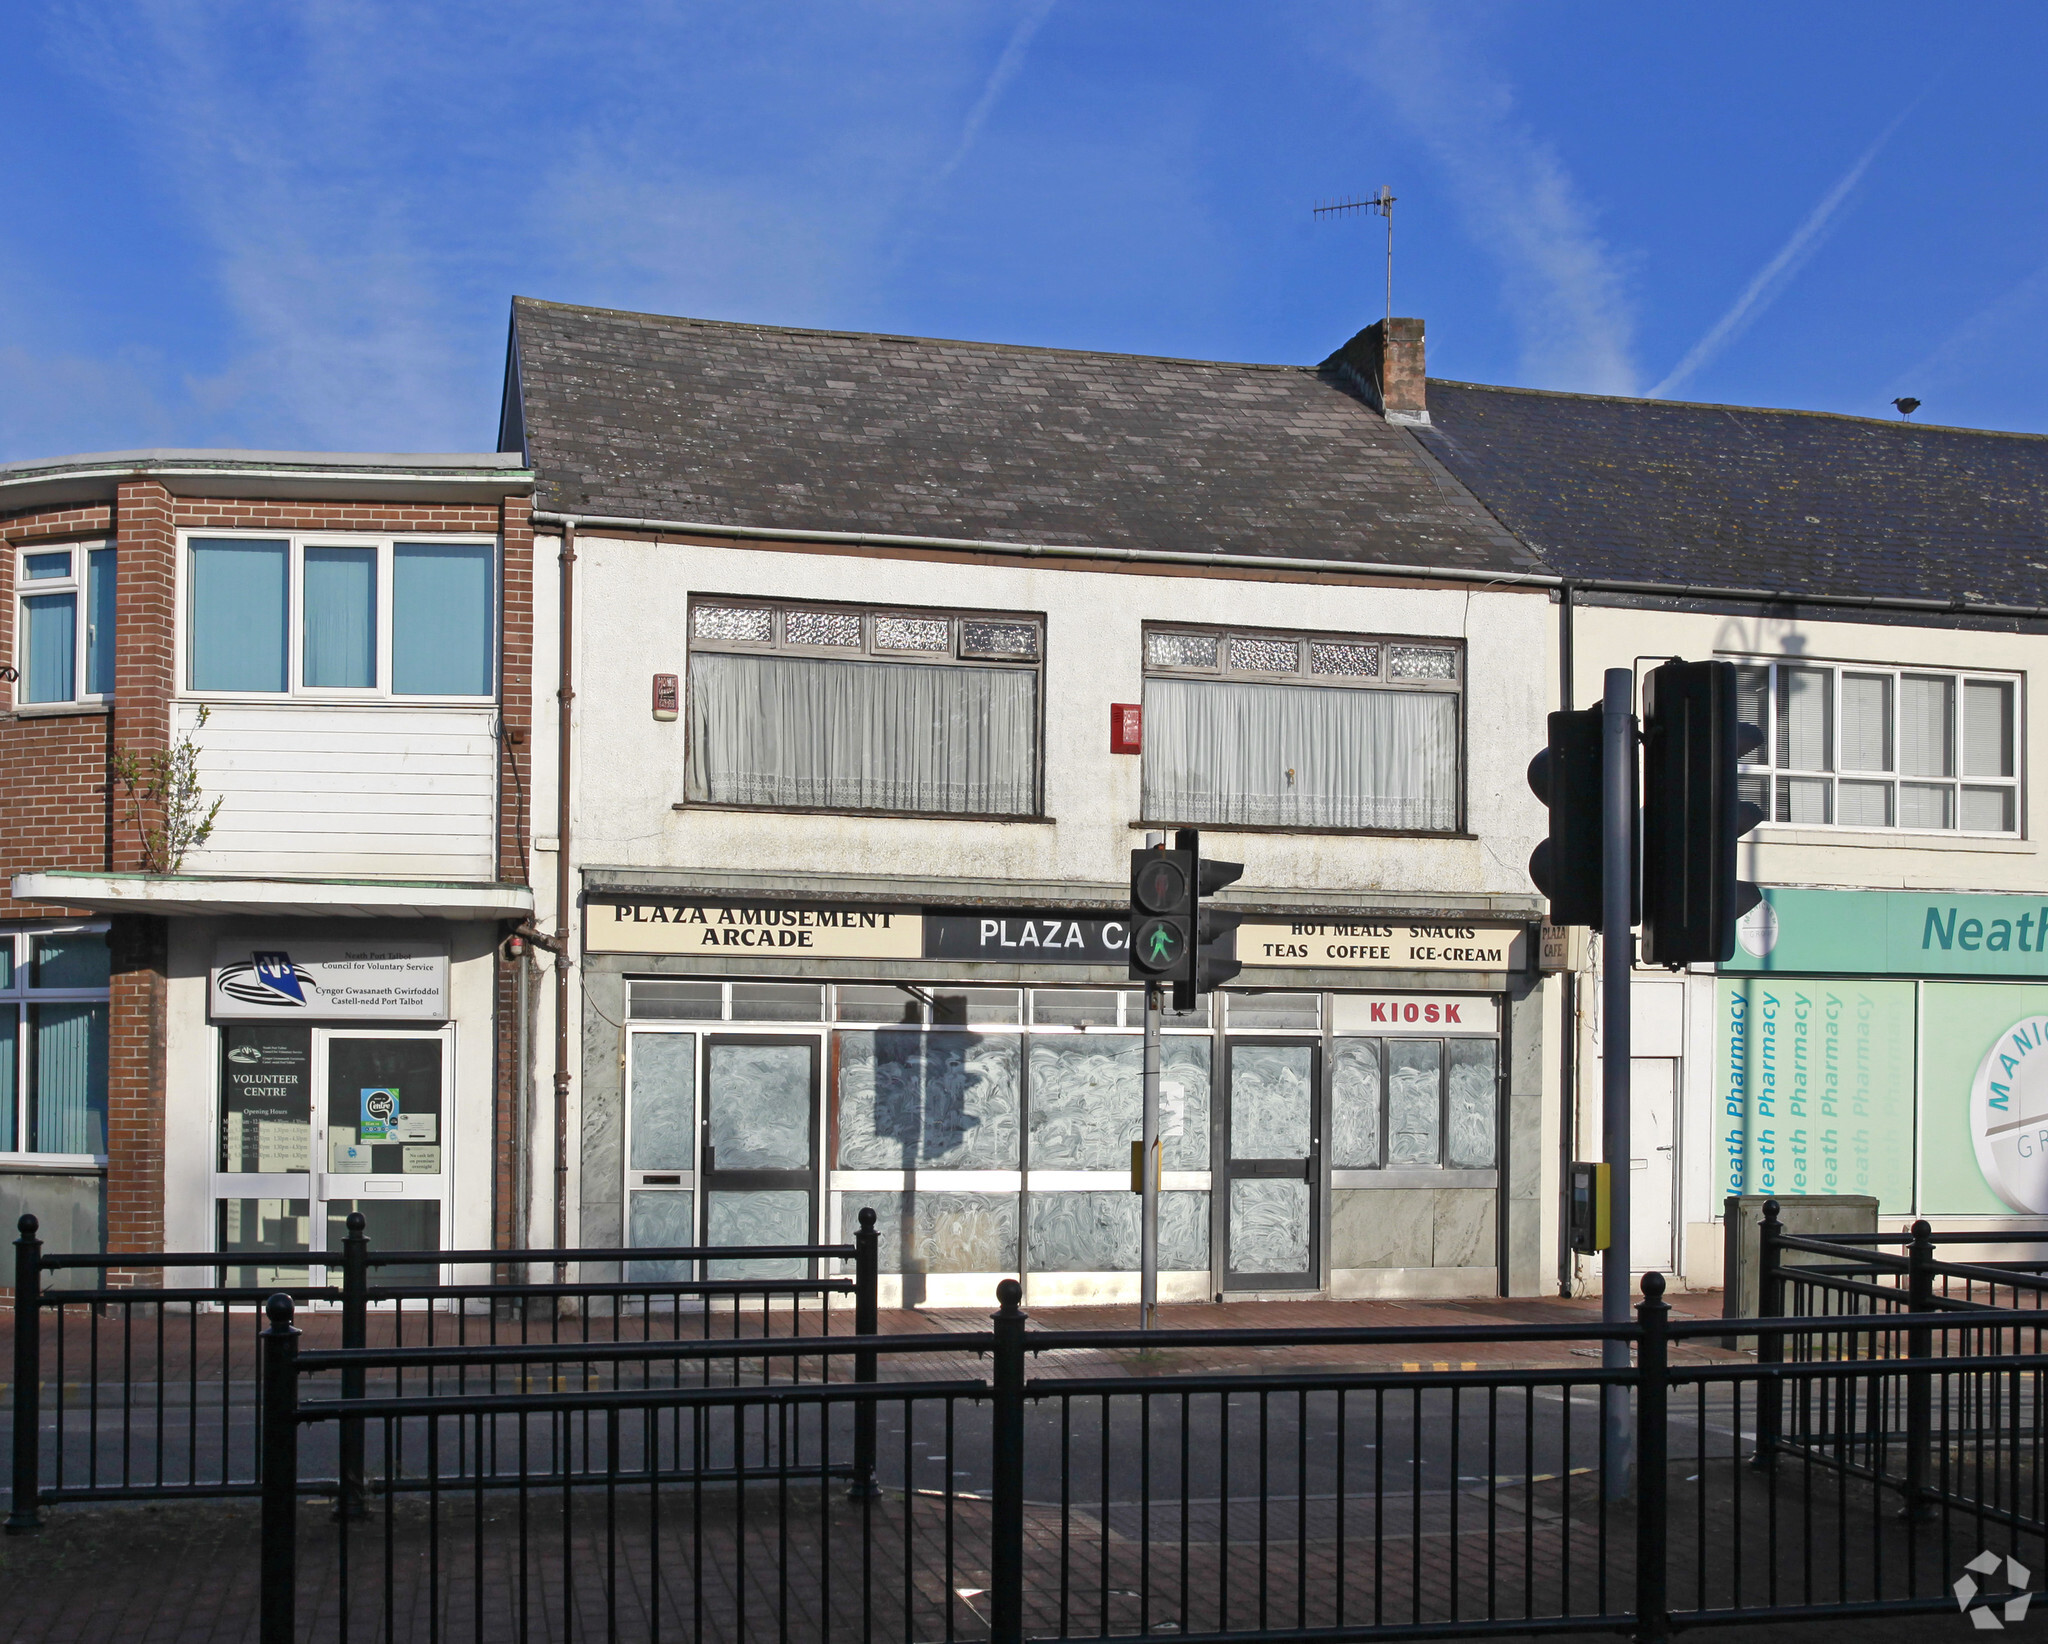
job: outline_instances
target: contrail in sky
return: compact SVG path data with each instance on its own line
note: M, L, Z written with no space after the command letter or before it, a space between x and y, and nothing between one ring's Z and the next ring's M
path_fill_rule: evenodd
M1660 383L1648 390L1648 397L1664 397L1680 387L1761 315L1824 242L1842 206L1894 133L1925 97L1924 91L1903 109L1825 195L1731 306Z
M978 100L966 118L955 150L933 179L934 185L945 182L963 163L1004 91L1022 67L1031 42L1054 5L1055 0L1031 0L991 73Z

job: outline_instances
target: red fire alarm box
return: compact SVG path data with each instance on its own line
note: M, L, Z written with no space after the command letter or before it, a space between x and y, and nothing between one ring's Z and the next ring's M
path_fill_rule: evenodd
M675 721L679 714L679 698L678 675L670 673L657 673L653 675L652 698L653 718L658 721Z
M1140 754L1142 742L1142 707L1138 704L1111 704L1110 750L1115 754Z

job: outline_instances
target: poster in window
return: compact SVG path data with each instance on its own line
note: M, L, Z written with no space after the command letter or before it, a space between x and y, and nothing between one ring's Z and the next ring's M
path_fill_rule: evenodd
M219 1167L223 1172L298 1173L311 1168L310 1028L267 1023L228 1024L222 1027L221 1134Z

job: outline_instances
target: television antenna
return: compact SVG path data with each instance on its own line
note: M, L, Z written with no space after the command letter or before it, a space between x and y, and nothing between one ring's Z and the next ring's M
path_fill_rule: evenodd
M1317 217L1356 213L1377 213L1386 221L1386 317L1390 325L1392 316L1393 210L1396 199L1389 185L1383 184L1377 194L1366 197L1331 201L1314 206L1312 214Z

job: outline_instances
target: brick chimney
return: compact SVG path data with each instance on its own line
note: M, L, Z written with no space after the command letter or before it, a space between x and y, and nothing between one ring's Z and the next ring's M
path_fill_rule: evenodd
M1420 318L1398 317L1368 326L1322 363L1321 369L1333 371L1378 409L1390 423L1427 427L1430 421L1426 403L1424 325Z

